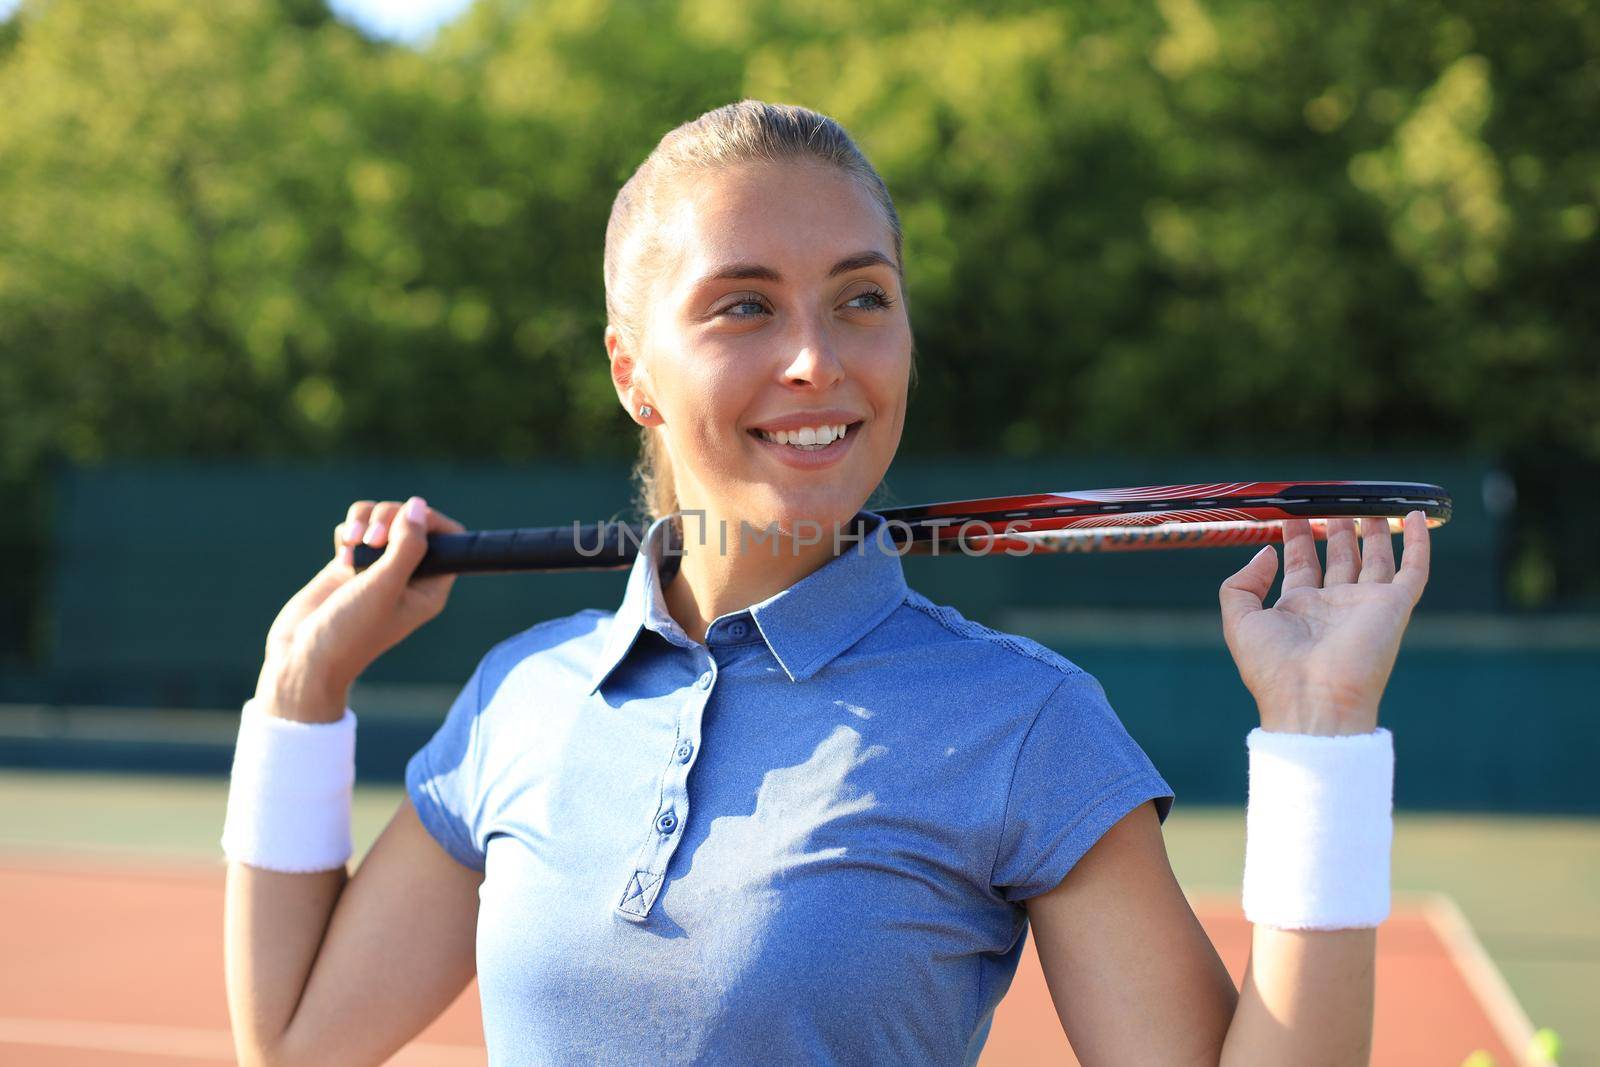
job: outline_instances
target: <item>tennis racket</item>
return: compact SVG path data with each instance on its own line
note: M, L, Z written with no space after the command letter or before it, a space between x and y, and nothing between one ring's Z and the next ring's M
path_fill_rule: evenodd
M1263 481L1149 486L1026 494L881 509L887 535L904 555L1013 555L1233 546L1282 541L1282 520L1306 517L1317 540L1327 537L1327 519L1337 517L1386 518L1392 534L1401 531L1403 517L1412 510L1423 510L1430 528L1441 526L1452 516L1452 499L1440 486L1422 483L1377 481ZM616 570L632 566L644 529L634 522L574 523L570 525L428 535L429 547L414 574ZM383 550L358 544L352 554L357 572L378 559ZM715 534L700 542L717 544Z

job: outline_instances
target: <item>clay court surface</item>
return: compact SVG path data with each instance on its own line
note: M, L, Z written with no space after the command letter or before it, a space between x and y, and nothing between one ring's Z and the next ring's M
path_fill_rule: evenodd
M36 807L40 818L28 820L15 804L19 788L36 800L67 782L0 774L0 913L0 1063L63 1067L233 1062L222 976L223 870L220 859L205 859L212 815L221 824L215 783L121 786L128 799L117 813L83 825L75 843L55 821L72 818L72 802ZM1440 894L1400 893L1393 917L1380 929L1374 1065L1457 1067L1473 1049L1488 1049L1502 1067L1520 1062L1510 1052L1524 1047L1530 1030L1526 1013L1453 900ZM986 1066L1075 1063L1055 1015L1030 942L1016 981L1000 1008L982 1062ZM484 1063L476 988L472 987L391 1064L416 1066ZM1191 890L1191 902L1237 980L1243 969L1250 935L1235 896ZM398 793L376 789L357 805L358 854L369 844ZM152 841L141 851L108 826L155 817L165 804L170 818L142 823ZM1174 865L1184 876L1184 851L1174 848ZM1180 829L1176 817L1169 822L1169 839ZM103 783L88 791L105 795Z

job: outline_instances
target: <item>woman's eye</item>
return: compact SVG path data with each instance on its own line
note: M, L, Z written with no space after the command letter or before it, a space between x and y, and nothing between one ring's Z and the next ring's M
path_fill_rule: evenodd
M754 298L746 298L725 306L719 314L730 314L741 308L753 307L757 309L757 313L764 311L764 305L758 300ZM753 317L753 314L734 314L733 317Z
M882 290L873 290L859 294L848 301L846 305L855 305L856 301L867 299L874 300L873 304L865 305L863 309L870 310L883 310L893 305L893 301Z
M767 308L762 300L753 296L724 306L717 314L740 318L756 317L767 312ZM856 295L845 304L863 310L882 310L893 306L894 301L882 290L873 290ZM857 304L863 300L869 300L868 305ZM740 310L753 307L754 311Z

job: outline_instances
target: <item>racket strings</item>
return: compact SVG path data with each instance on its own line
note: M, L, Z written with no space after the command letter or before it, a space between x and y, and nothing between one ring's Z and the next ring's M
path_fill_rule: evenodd
M1033 552L1058 553L1112 551L1123 549L1195 547L1221 547L1281 542L1282 520L1231 519L1216 521L1160 521L1150 525L1092 525L1087 523L1051 530L997 530L993 534L979 533L944 541L942 550L985 554L1008 551L1013 555ZM1328 537L1328 518L1309 518L1312 535L1319 541ZM1392 516L1366 516L1385 519L1391 534L1403 532L1403 518ZM1428 518L1430 529L1442 525L1440 519Z

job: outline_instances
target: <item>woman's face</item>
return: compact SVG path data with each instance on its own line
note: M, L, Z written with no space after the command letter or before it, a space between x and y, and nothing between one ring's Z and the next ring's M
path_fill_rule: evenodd
M774 523L785 533L811 532L797 523L807 519L826 531L855 515L884 475L901 439L913 349L889 227L870 195L839 170L819 163L744 165L701 176L687 185L662 221L666 259L653 291L644 351L631 371L634 390L621 393L625 404L649 403L659 414L672 458L680 509L704 509L712 520L728 521L730 546L742 520L761 530ZM686 520L685 536L695 537L694 520Z

